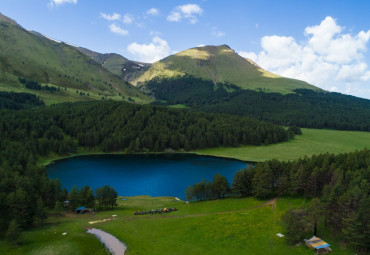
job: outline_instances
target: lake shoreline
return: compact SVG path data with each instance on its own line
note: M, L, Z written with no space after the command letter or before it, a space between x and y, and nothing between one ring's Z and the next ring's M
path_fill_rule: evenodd
M98 188L108 184L116 190L119 195L132 196L140 195L161 196L176 196L183 199L187 187L203 180L211 181L217 173L226 177L228 182L232 183L234 174L242 169L250 168L254 167L254 163L247 162L233 159L199 155L192 153L172 153L118 154L99 154L76 155L73 157L67 157L55 160L46 166L47 176L51 179L59 179L64 188L71 190L74 186L81 187L88 185L93 188Z
M186 155L202 157L207 157L223 159L228 160L239 161L243 163L252 164L256 164L261 162L243 160L241 159L226 156L222 156L192 152L140 152L136 153L116 152L112 152L108 153L99 151L90 151L92 152L83 151L81 152L75 153L69 155L63 156L61 156L55 155L55 157L47 158L43 158L39 159L39 164L44 166L46 167L51 164L53 164L59 161L67 160L71 158L82 157L87 156L91 156L98 155L96 156L113 155L125 155L123 156L132 155L172 155L170 154L177 155Z

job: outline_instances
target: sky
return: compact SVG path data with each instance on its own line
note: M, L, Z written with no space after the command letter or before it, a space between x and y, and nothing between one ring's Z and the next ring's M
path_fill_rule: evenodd
M370 99L370 18L368 14L370 7L370 1L366 0L232 0L197 0L191 1L175 0L141 1L127 0L0 0L0 12L16 21L26 29L37 31L48 37L74 45L84 47L102 53L117 53L129 59L147 62L154 62L177 52L202 45L228 45L240 55L251 59L268 71L287 77L303 80L326 90L348 94Z

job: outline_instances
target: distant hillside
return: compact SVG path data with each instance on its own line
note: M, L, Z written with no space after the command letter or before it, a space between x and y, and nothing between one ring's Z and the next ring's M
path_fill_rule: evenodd
M118 54L113 53L103 54L92 51L91 50L79 47L76 47L77 50L88 56L97 62L106 69L111 72L119 76L128 82L132 81L141 75L147 70L148 70L151 64L134 61L132 61Z
M248 89L267 92L290 93L296 89L303 89L320 90L320 89L305 82L293 79L284 78L264 70L252 61L241 57L226 45L220 46L209 46L192 48L170 56L153 64L149 69L139 77L133 81L134 85L144 84L149 81L155 78L170 78L178 76L180 77L188 75L206 80L211 80L215 85L218 83L227 83L236 85L243 89Z
M219 84L216 86L209 80L205 80L187 75L180 78L151 79L144 87L157 98L156 104L167 105L174 107L188 107L197 110L208 112L227 113L227 114L248 116L260 120L272 122L279 125L290 126L296 126L312 128L327 128L343 130L351 130L370 131L370 100L355 97L341 94L321 91L316 91L305 89L297 89L292 93L287 94L259 92L251 90L242 89L234 85L228 84Z
M66 101L78 101L94 99L111 98L116 99L131 98L131 100L148 102L149 98L141 93L138 89L132 86L117 76L108 71L99 64L69 45L46 37L36 32L27 31L10 18L0 14L0 90L6 91L25 92L37 94L42 99L50 103L54 103ZM52 93L44 90L36 91L27 89L19 82L19 78L25 78L46 85L59 87L62 89L57 93Z

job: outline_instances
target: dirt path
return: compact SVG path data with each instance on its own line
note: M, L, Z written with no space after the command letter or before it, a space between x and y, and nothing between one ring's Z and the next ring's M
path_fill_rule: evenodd
M212 212L195 214L183 215L163 215L157 216L154 218L186 218L203 216L212 215L218 215L231 213L236 212L241 212L255 209L270 205L272 205L276 204L276 200L277 198L276 197L262 204L256 206L240 209L232 210L217 212ZM152 219L155 217L151 216L147 216L137 215L138 216L128 217L121 217L121 219L129 220L144 219Z
M91 228L87 230L87 234L88 233L95 235L102 243L104 243L109 252L114 255L124 255L127 248L125 244L112 235L101 230L99 229Z

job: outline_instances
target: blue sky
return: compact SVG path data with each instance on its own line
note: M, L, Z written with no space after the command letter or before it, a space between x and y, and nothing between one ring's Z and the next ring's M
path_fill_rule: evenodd
M114 52L134 60L152 62L179 51L201 45L216 45L227 44L242 56L249 57L265 69L284 76L301 79L328 90L370 98L370 19L367 14L370 9L370 1L364 0L351 1L333 0L257 0L200 0L196 1L166 0L157 1L97 0L1 0L0 12L14 19L26 29L34 30L55 39L103 53Z

